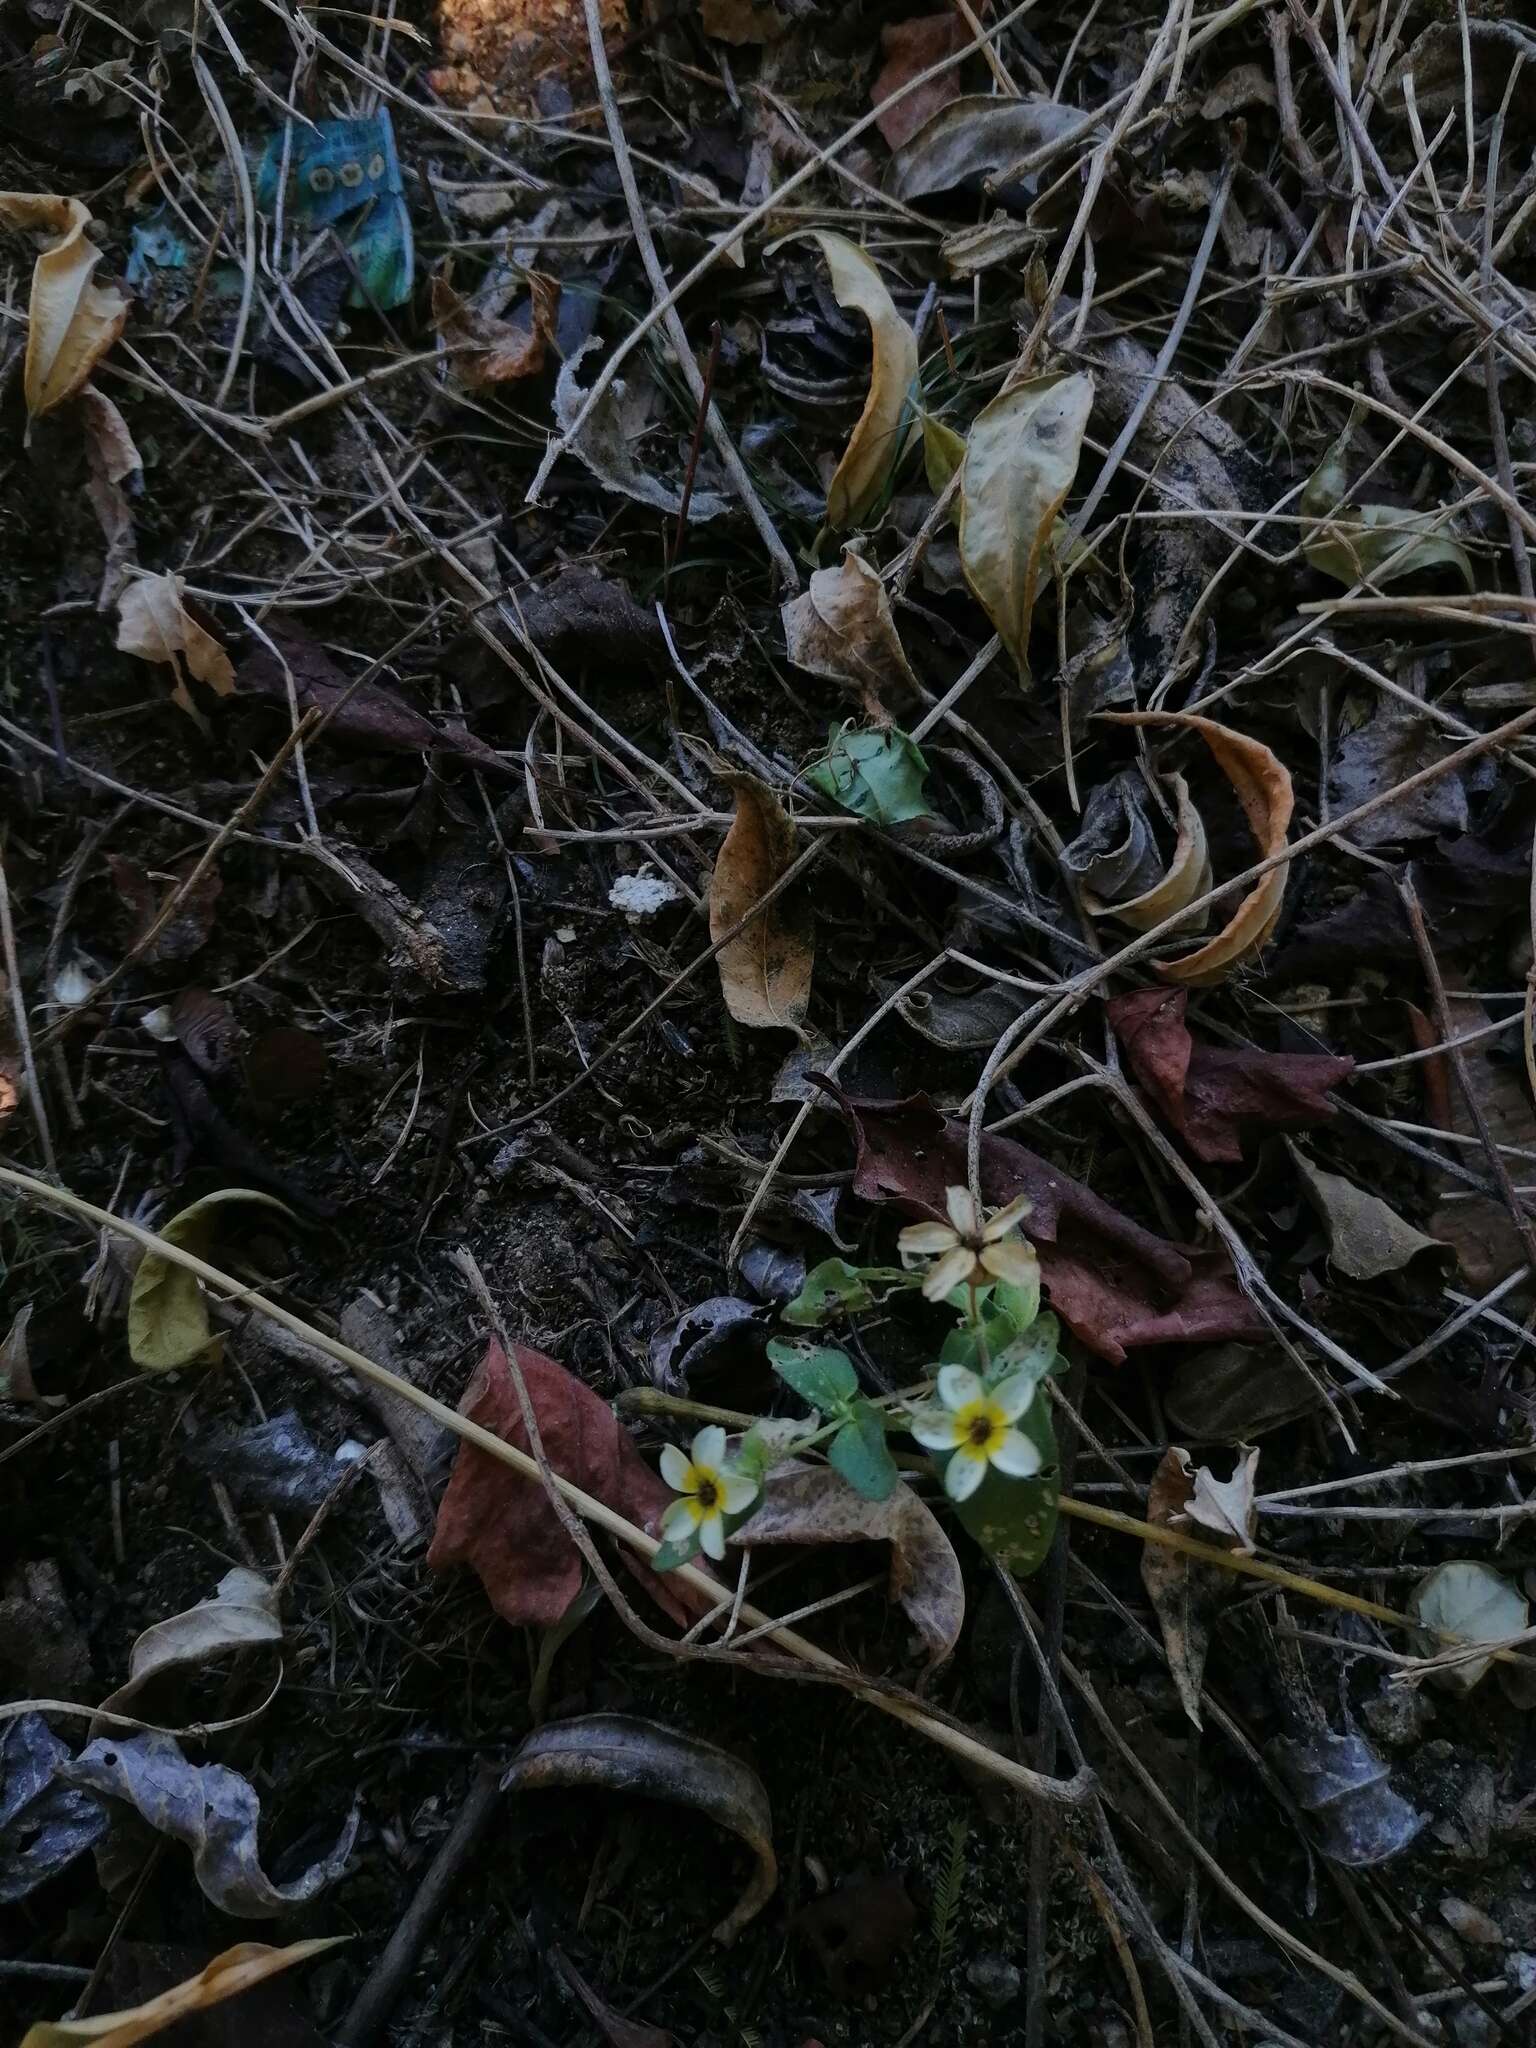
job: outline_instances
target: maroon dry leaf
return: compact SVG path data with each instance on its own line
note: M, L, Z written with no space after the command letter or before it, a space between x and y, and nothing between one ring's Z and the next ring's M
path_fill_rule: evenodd
M1277 1054L1250 1047L1218 1047L1195 1040L1185 1024L1186 990L1143 990L1112 998L1107 1005L1109 1019L1137 1080L1196 1157L1208 1163L1239 1163L1242 1157L1241 1135L1244 1128L1305 1129L1332 1120L1337 1112L1327 1093L1350 1076L1356 1063L1346 1056Z
M522 764L510 767L487 745L463 728L440 727L393 691L372 681L350 690L350 681L324 647L291 623L268 622L265 642L256 643L237 671L237 687L243 695L261 697L287 708L291 677L294 704L301 713L313 707L328 715L322 731L328 736L341 737L384 751L400 753L435 753L462 758L489 775L522 781Z
M211 934L222 883L216 866L211 866L188 892L163 930L140 956L146 963L167 964L185 960L205 946ZM137 861L122 855L112 855L107 859L114 886L130 920L129 948L138 948L170 896L179 889L196 863L197 855L189 859L169 882L157 884Z
M1000 1206L1026 1194L1034 1205L1024 1227L1038 1248L1044 1289L1062 1322L1093 1352L1118 1365L1130 1350L1168 1343L1207 1343L1265 1335L1266 1325L1238 1286L1223 1253L1184 1250L1144 1228L1027 1148L1001 1136L986 1136L981 1147L981 1192L987 1204ZM896 1203L910 1215L943 1219L945 1188L966 1183L966 1124L939 1113L924 1093L891 1103L851 1099L831 1087L853 1126L857 1146L854 1191L864 1199Z
M439 1509L427 1563L436 1570L465 1562L475 1570L496 1613L513 1625L550 1625L560 1620L581 1586L583 1564L538 1480L521 1475L469 1443L462 1443ZM652 1533L674 1496L645 1463L606 1403L559 1364L535 1350L515 1347L549 1463L556 1473ZM531 1451L517 1389L500 1345L493 1341L459 1404L461 1413L520 1450ZM636 1578L673 1619L687 1619L685 1606L658 1576L634 1564Z
M871 104L880 107L910 81L953 54L968 40L958 12L948 10L885 26L880 37L886 60L871 87ZM958 73L954 68L904 96L877 117L877 125L890 148L896 150L945 105L959 97Z

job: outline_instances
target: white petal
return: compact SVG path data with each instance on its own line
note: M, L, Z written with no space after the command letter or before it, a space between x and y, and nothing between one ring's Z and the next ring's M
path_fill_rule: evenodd
M692 1460L695 1465L716 1468L723 1463L726 1453L726 1434L724 1429L717 1425L710 1425L698 1432L693 1441Z
M957 1440L955 1419L946 1410L930 1409L912 1412L909 1424L910 1432L919 1444L930 1450L946 1450L954 1447Z
M984 1269L994 1277L1026 1290L1031 1290L1039 1285L1038 1259L1034 1248L1018 1239L986 1244L979 1255Z
M985 1474L987 1461L966 1450L957 1450L947 1466L945 1474L945 1488L950 1498L958 1502L968 1499L978 1488Z
M954 1247L956 1233L946 1224L931 1221L904 1227L898 1235L898 1250L902 1256L939 1256Z
M1008 1235L1032 1210L1033 1205L1028 1195L1020 1195L995 1214L985 1225L983 1236L988 1243L995 1242Z
M699 1527L702 1548L708 1556L716 1561L723 1561L725 1557L725 1541L722 1518L716 1513L704 1518Z
M983 1398L983 1386L977 1375L968 1368L955 1364L940 1366L937 1377L937 1388L940 1399L947 1410L956 1411Z
M1033 1477L1040 1469L1041 1457L1038 1447L1020 1431L1009 1428L991 1454L990 1462L1006 1475L1017 1478Z
M974 1255L968 1247L959 1246L949 1252L930 1269L922 1284L922 1292L929 1301L942 1302L953 1289L965 1283L972 1274L975 1264Z
M998 1409L1007 1423L1014 1423L1028 1409L1034 1397L1035 1385L1027 1374L1019 1373L1006 1379L990 1391L988 1398Z
M979 1233L980 1219L968 1188L961 1186L951 1186L946 1191L946 1209L955 1231L963 1237L974 1237Z
M759 1490L756 1482L739 1473L721 1473L718 1484L720 1497L725 1513L733 1515L742 1513L756 1497Z
M691 1491L691 1468L689 1460L679 1447L669 1443L663 1447L660 1458L660 1472L665 1482L674 1492L681 1493Z
M671 1543L683 1543L695 1529L695 1520L688 1501L682 1500L673 1503L664 1514L660 1527L664 1540Z

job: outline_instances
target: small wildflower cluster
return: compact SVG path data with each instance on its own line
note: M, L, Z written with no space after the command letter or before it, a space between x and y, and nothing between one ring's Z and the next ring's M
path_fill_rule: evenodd
M702 1550L713 1560L724 1559L728 1526L749 1513L774 1462L825 1442L827 1461L856 1492L876 1502L890 1496L901 1479L887 1436L906 1433L929 1454L957 1516L990 1553L1015 1572L1035 1569L1048 1546L1055 1516L1054 1447L1048 1410L1036 1399L1038 1386L1058 1361L1055 1318L1041 1314L1038 1254L1019 1229L1031 1206L1023 1197L989 1215L964 1187L946 1189L947 1220L909 1226L899 1234L900 1269L822 1262L783 1312L785 1322L805 1328L843 1319L905 1288L919 1288L928 1302L953 1304L962 1314L933 1370L930 1397L918 1404L866 1398L852 1360L840 1348L807 1340L770 1342L768 1361L812 1411L803 1423L761 1420L747 1430L732 1461L723 1427L700 1429L689 1455L672 1445L662 1452L661 1473L678 1497L663 1517L658 1567L667 1568Z

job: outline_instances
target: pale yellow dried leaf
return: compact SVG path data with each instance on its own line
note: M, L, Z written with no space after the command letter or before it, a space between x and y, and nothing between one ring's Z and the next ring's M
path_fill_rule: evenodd
M184 579L169 573L141 576L125 587L118 601L119 621L116 643L117 649L172 668L177 682L172 696L183 709L194 711L186 685L189 674L224 696L234 692L234 670L222 646L188 614L183 599Z
M1086 372L1038 377L998 396L978 414L969 435L960 472L959 547L965 578L1026 680L1029 631L1041 569L1058 512L1072 486L1093 401L1094 383Z
M883 495L901 447L901 432L918 367L918 349L912 331L900 315L876 267L861 249L841 235L817 230L813 236L827 261L838 306L861 313L870 326L873 348L871 380L866 403L827 491L827 523L840 531L863 524Z
M1151 889L1123 903L1108 903L1084 891L1084 906L1092 916L1111 916L1139 931L1148 930L1211 889L1212 871L1203 823L1190 798L1185 778L1176 774L1170 777L1177 805L1176 843L1166 873Z
M113 287L94 284L93 273L102 255L85 233L92 216L81 200L54 195L0 192L0 221L9 227L53 236L36 261L32 277L23 391L30 416L46 413L80 391L96 366L122 333L130 302Z
M208 1356L212 1335L206 1299L196 1274L155 1251L146 1251L137 1267L130 1290L127 1321L130 1354L135 1364L147 1370L171 1371ZM292 1218L292 1211L274 1197L250 1189L218 1190L183 1210L163 1225L160 1234L170 1245L206 1257L217 1223L216 1211L223 1205L238 1203L268 1207Z
M299 1963L328 1950L349 1936L306 1939L281 1948L253 1942L240 1943L216 1956L197 1975L134 2007L76 2020L36 2023L24 2035L19 2048L98 2048L128 2048L160 2032L186 2015L204 2011Z
M723 993L731 1017L750 1028L786 1028L801 1035L810 997L814 947L810 929L791 913L780 895L715 955ZM795 852L795 828L771 789L752 776L733 776L736 798L735 818L717 859L708 892L711 940L716 942L755 907L791 865Z
M1282 851L1294 807L1294 792L1288 771L1268 746L1194 713L1127 712L1099 714L1107 722L1195 732L1203 739L1233 787L1245 813L1260 859L1267 859ZM1259 879L1225 925L1206 945L1176 961L1156 963L1156 972L1167 981L1194 987L1214 986L1259 953L1273 932L1283 904L1288 868L1282 865Z

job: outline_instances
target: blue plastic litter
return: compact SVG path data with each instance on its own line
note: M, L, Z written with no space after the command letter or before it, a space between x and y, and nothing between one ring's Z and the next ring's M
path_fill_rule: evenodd
M347 304L390 311L410 299L414 281L414 247L389 110L382 107L371 117L323 120L308 128L294 124L288 132L289 170L285 207L287 221L306 230L344 222L342 237L361 281L348 293ZM280 132L267 143L256 176L256 198L263 212L276 210L285 136Z

